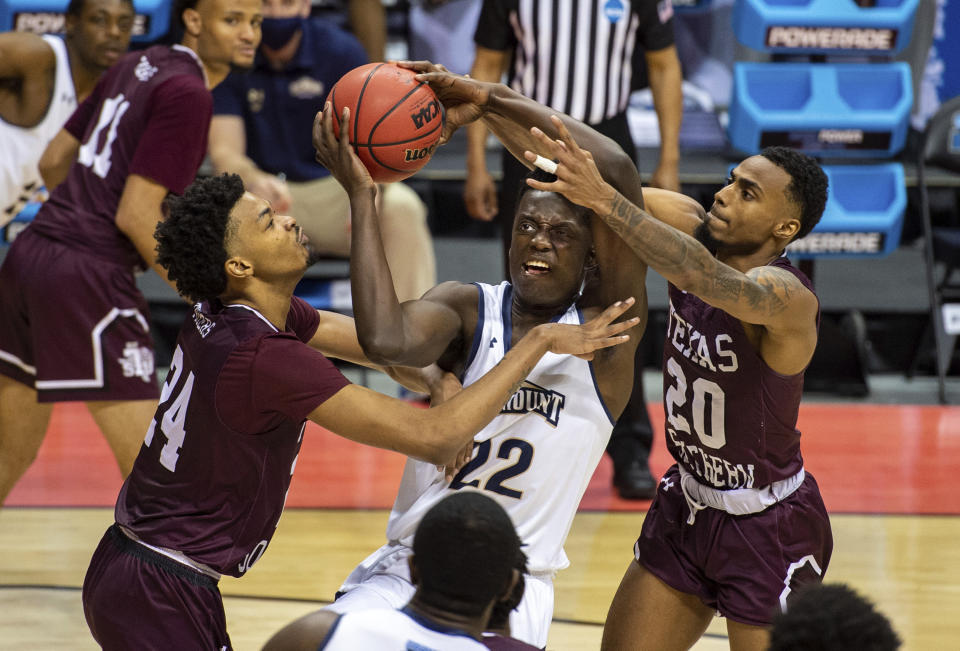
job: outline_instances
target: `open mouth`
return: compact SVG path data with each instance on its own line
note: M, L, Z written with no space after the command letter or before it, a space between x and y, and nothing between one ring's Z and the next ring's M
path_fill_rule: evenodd
M298 229L297 242L302 245L306 245L309 241L308 237L301 227Z
M533 275L541 275L551 272L551 265L541 260L530 260L523 264L523 270L527 273Z

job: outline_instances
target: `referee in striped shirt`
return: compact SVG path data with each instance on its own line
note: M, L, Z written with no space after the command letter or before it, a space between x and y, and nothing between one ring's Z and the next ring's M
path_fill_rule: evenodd
M575 118L611 138L636 160L636 152L625 113L633 83L634 50L642 47L659 126L661 145L659 164L648 182L653 186L678 191L678 138L682 114L682 73L674 44L671 0L484 0L475 34L476 52L470 75L477 80L497 82L509 71L508 84L520 93ZM469 216L486 222L498 217L503 245L505 274L509 278L508 257L516 198L528 170L505 149L502 156L503 177L499 197L485 161L486 127L479 121L469 125L464 198ZM648 459L652 442L652 430L643 395L642 360L637 360L632 398L614 429L607 451L614 461L614 484L623 498L646 499L654 496L656 484L649 470Z

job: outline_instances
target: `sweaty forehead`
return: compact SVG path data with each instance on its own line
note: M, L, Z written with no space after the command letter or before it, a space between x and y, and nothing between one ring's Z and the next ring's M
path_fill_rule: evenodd
M588 211L579 209L561 196L555 193L531 190L524 193L516 209L516 218L526 217L553 222L566 222L583 227L589 227Z
M249 192L245 192L236 203L231 211L230 216L231 220L235 222L241 227L248 227L256 224L258 218L265 210L269 209L269 203L265 200Z
M757 184L764 193L769 195L773 193L783 195L786 188L791 183L791 178L787 172L765 157L760 155L756 155L746 159L740 163L734 171L736 176L745 178Z
M259 14L262 13L262 0L199 0L197 4L197 9L202 12L212 15L224 15L230 13Z
M134 10L132 0L86 0L82 8L82 13L88 14L100 11L112 11L123 12L133 14Z

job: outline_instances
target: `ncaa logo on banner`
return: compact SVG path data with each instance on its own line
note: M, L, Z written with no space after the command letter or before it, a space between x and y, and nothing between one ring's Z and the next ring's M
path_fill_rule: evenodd
M626 8L623 0L608 0L603 7L604 14L611 23L616 24L626 14Z

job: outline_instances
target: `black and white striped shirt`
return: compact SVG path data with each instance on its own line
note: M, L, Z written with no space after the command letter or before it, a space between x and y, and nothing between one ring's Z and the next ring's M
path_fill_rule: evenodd
M636 45L652 52L673 45L672 8L670 0L484 0L474 40L479 46L498 51L514 50L508 83L516 90L526 96L589 124L596 124L624 112L629 98L632 71L631 60Z

